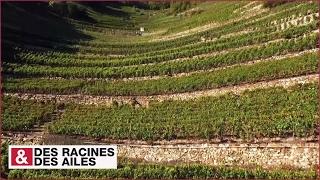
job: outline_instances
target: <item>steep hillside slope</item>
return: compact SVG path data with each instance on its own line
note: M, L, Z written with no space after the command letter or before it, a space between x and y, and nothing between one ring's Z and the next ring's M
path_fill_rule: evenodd
M317 73L318 61L318 8L316 2L290 2L267 7L261 2L250 1L228 2L217 2L144 3L138 2L124 2L38 3L30 4L9 2L3 4L3 87L4 91L3 130L8 143L39 144L118 144L120 163L118 170L94 171L31 171L11 170L6 173L11 177L54 177L94 178L314 178L318 148L315 143L317 135L317 94L319 77Z

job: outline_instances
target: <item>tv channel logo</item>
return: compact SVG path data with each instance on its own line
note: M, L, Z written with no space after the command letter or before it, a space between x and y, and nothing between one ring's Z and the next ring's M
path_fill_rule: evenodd
M11 148L10 152L11 156L11 166L32 166L33 164L33 149L31 148Z

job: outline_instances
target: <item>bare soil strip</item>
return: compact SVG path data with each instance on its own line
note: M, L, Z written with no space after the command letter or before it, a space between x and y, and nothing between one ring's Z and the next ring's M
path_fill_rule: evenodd
M255 83L250 83L233 86L230 86L212 89L190 92L170 94L159 95L143 96L96 96L80 94L63 95L49 94L43 94L21 93L4 93L5 96L11 96L23 99L31 99L39 101L54 101L58 103L72 103L92 105L107 105L111 106L114 102L118 102L120 104L132 104L133 101L138 102L140 106L144 107L148 107L150 101L157 101L161 102L167 100L191 100L203 97L212 96L220 96L229 93L239 94L245 91L249 90L249 91L257 89L275 87L283 87L285 88L299 84L312 83L317 83L319 78L318 74L312 74L308 75L287 78L268 81L263 81Z

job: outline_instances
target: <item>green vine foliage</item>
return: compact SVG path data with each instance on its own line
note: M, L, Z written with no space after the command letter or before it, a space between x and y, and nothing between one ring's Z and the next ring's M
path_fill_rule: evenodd
M231 94L218 97L207 97L199 100L187 101L170 101L159 103L153 102L149 108L136 108L126 105L109 107L105 106L75 105L69 105L62 119L53 123L50 127L50 132L59 134L78 135L116 139L134 139L141 140L176 139L205 138L209 139L214 138L232 137L241 138L248 140L255 138L268 137L304 137L313 136L315 131L315 119L317 102L316 93L316 85L308 84L310 85L296 86L288 89L278 88L263 89L243 93L240 96Z

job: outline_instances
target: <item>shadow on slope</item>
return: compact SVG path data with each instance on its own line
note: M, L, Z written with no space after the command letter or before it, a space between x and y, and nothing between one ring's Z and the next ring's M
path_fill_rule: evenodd
M53 50L69 51L68 46L82 40L89 40L93 37L84 34L76 29L72 24L68 23L66 19L52 11L52 9L47 2L42 2L24 3L18 2L4 2L1 9L2 13L2 50L3 58L7 60L13 60L15 51L12 50L16 47L36 47L42 51Z
M108 15L112 16L123 17L127 18L130 17L130 14L124 11L120 10L122 3L120 2L94 2L96 3L88 2L79 2L79 4L81 4L90 8L94 11L99 13Z
M79 31L71 24L66 22L66 20L59 16L55 14L51 11L48 3L38 2L30 3L26 3L6 2L2 4L2 22L3 38L19 42L19 38L23 37L24 34L28 36L32 35L40 37L46 39L55 41L59 39L67 41L89 40L90 36L84 34ZM13 37L12 35L16 36L16 39L12 39ZM21 35L21 37L18 36Z

